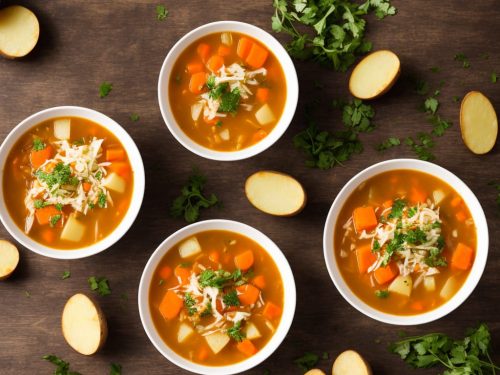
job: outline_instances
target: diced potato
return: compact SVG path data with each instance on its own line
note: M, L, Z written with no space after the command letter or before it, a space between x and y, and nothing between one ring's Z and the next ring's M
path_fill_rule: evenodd
M219 134L220 138L225 141L228 141L230 138L230 134L228 129L226 129L222 130Z
M439 205L443 200L445 198L445 194L443 191L438 189L433 191L433 197L434 203L435 205Z
M275 121L275 117L273 112L268 104L266 102L260 109L256 111L255 116L260 125L266 125L271 123Z
M71 129L71 119L57 119L55 120L54 121L54 135L57 139L62 140L66 140L70 139Z
M434 291L436 287L435 280L436 279L432 276L426 276L428 277L424 277L424 286L427 291Z
M216 332L204 337L206 338L205 339L210 348L214 354L218 353L227 345L230 340L229 336L223 333L219 332Z
M225 32L221 34L221 40L222 44L224 44L228 46L231 46L233 43L233 38L231 33L229 32Z
M75 242L79 242L83 237L86 228L85 225L78 221L74 215L70 215L67 220L61 234L61 239Z
M388 289L390 292L400 294L409 297L411 294L412 288L412 284L413 284L411 276L404 276L398 275L392 282L389 286Z
M103 182L103 186L110 190L120 193L124 192L126 188L126 183L124 179L120 176L117 174L113 172L104 178Z
M177 338L179 343L181 343L183 342L191 336L194 332L193 328L192 328L188 325L184 323L182 323L179 328Z
M451 276L445 283L440 292L440 297L446 300L449 300L454 294L457 291L458 285L457 281L455 277Z
M179 253L181 257L182 258L186 258L199 254L202 250L201 246L198 241L196 237L192 237L182 242L179 246Z
M252 340L260 338L262 336L260 332L256 326L252 323L247 323L245 332L247 339Z

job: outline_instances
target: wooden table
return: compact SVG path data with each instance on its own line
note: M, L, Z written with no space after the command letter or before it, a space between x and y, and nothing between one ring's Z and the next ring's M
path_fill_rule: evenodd
M492 179L500 180L500 155L498 146L487 156L474 156L462 144L458 124L459 104L452 101L453 95L462 96L469 90L481 90L500 108L500 84L490 83L491 71L500 72L500 46L498 42L500 11L496 0L393 1L399 9L398 15L383 21L369 20L369 37L377 48L387 48L396 52L402 60L403 73L395 87L381 99L375 101L377 130L362 137L366 150L341 167L326 171L310 169L304 166L304 158L292 145L292 137L305 126L304 107L310 97L321 96L324 104L318 112L319 125L330 130L341 128L340 115L328 106L332 98L346 97L348 75L321 68L310 62L296 63L300 84L300 100L295 118L288 131L277 144L259 156L236 163L225 163L205 160L188 152L169 133L161 117L157 101L157 80L160 67L167 52L178 39L192 28L211 21L231 19L250 22L271 32L272 1L258 0L241 2L206 0L164 1L171 14L165 22L156 21L155 1L99 1L6 1L25 4L37 14L41 23L41 39L33 53L20 61L0 60L0 138L4 138L15 125L34 112L57 105L81 105L101 111L116 120L131 134L141 151L146 169L147 187L141 212L131 230L113 247L99 255L75 261L56 260L42 257L21 247L21 262L14 276L0 285L0 374L50 374L54 366L41 360L41 355L53 353L70 362L73 369L84 374L109 374L109 362L121 363L124 374L180 374L184 372L167 361L149 342L140 323L136 298L140 276L147 259L161 241L186 223L168 217L169 205L187 178L193 166L198 166L209 178L207 191L216 193L224 202L224 208L203 212L202 219L224 218L242 221L263 231L279 245L289 260L296 279L298 298L294 323L282 346L263 364L249 373L262 374L268 368L271 374L299 374L300 370L291 362L306 351L329 353L331 358L349 347L358 350L370 361L376 374L413 374L399 358L387 352L387 343L397 339L401 328L377 322L358 313L340 295L332 284L323 260L322 233L327 211L340 188L356 173L375 162L398 157L415 157L411 151L403 146L380 154L373 147L390 135L403 137L429 128L424 115L416 109L423 99L413 92L411 77L420 76L436 87L443 80L440 114L455 125L436 143L436 162L461 177L479 197L488 219L491 241L489 260L484 275L472 296L456 311L434 323L405 329L407 333L418 334L437 330L460 337L466 328L483 321L489 324L497 350L500 343L499 286L500 262L498 258L500 222L494 189L487 184ZM66 344L60 331L60 315L66 299L75 292L88 291L87 278L92 275L105 276L110 279L113 295L99 298L108 319L110 329L108 342L100 353L90 358L79 355ZM246 177L258 169L272 169L290 173L304 183L310 198L305 210L295 218L277 218L265 215L251 207L243 194L243 184ZM113 90L107 98L99 99L98 88L102 81L113 82ZM453 57L460 51L470 57L471 69L464 69ZM137 123L128 119L132 111L141 115ZM331 369L331 359L318 364L325 370ZM71 279L60 280L64 270L71 270ZM437 374L438 370L420 371L414 373ZM315 81L325 82L325 87L319 90ZM429 70L434 66L442 68L438 74ZM11 238L2 227L0 237Z

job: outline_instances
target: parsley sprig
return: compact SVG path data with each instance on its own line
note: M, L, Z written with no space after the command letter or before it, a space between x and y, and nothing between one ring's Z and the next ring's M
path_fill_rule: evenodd
M209 90L209 97L212 99L221 101L217 112L226 113L230 113L235 114L237 111L240 102L241 96L239 89L235 88L231 91L228 83L224 82L216 85L215 80L215 75L211 75L207 80L207 87Z
M239 342L245 339L246 337L245 333L241 331L241 320L236 322L233 326L227 329L227 332L228 336L235 340Z
M54 355L46 355L41 358L55 365L56 369L54 370L53 375L82 375L78 372L69 370L70 364L67 362Z
M100 277L90 276L88 280L89 286L91 290L97 292L99 295L104 296L111 294L111 288L110 288L108 283L108 279L104 277Z
M109 94L112 90L113 86L112 83L106 82L102 82L99 88L99 94L100 98L103 98L109 95Z
M40 151L46 148L46 144L39 138L35 138L33 141L33 150L38 151Z

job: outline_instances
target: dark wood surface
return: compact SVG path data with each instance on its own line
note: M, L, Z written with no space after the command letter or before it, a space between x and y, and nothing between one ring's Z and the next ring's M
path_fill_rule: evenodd
M370 19L368 35L375 47L392 49L401 57L403 74L395 87L384 97L375 101L377 130L362 137L366 149L342 167L327 171L307 169L301 154L293 148L292 137L304 127L303 107L310 97L322 97L325 104L319 112L320 126L335 130L341 126L339 115L327 105L332 99L346 96L348 75L333 72L310 62L296 63L300 84L300 101L295 118L286 134L273 147L257 157L235 163L226 163L204 160L185 150L169 133L161 117L157 101L157 80L160 67L169 49L184 34L196 26L216 20L237 20L250 22L271 32L270 18L273 12L270 0L234 1L165 1L170 14L165 23L155 20L155 2L123 0L109 1L14 1L26 5L38 15L41 25L41 39L32 54L19 61L0 60L0 136L2 140L15 125L34 112L57 105L81 105L101 111L119 122L131 134L141 151L146 169L147 187L141 212L131 230L113 247L99 255L75 261L64 261L44 258L21 247L21 262L14 276L0 285L0 374L50 374L54 368L40 359L43 354L53 353L71 362L73 369L85 374L109 374L109 362L121 363L124 374L180 374L184 372L164 359L147 339L140 322L136 298L139 279L147 259L161 241L185 223L168 217L168 207L195 165L209 177L207 191L216 193L224 201L224 209L203 212L202 219L223 218L238 220L262 230L279 245L289 260L296 279L298 296L294 323L282 346L263 364L249 373L261 375L266 367L273 374L299 374L300 370L291 362L305 351L328 352L332 358L349 347L358 350L372 363L375 374L413 374L397 357L387 352L386 345L397 338L401 328L376 322L355 311L338 293L328 275L322 255L322 233L327 211L340 188L356 173L375 162L397 157L415 157L404 146L383 154L373 150L375 145L390 135L407 136L429 128L424 115L416 109L422 99L412 91L411 76L420 76L436 86L443 79L441 115L455 124L436 145L437 163L449 169L465 181L477 195L484 208L488 220L491 242L486 270L474 293L462 306L448 316L433 323L404 329L412 335L436 330L460 337L466 329L481 321L489 323L497 350L500 343L499 252L500 215L495 205L495 191L487 183L493 179L500 180L500 155L498 146L487 156L475 156L465 148L460 138L458 119L459 104L452 102L453 95L462 96L469 90L482 90L500 109L500 84L490 83L491 71L500 72L500 46L498 42L500 11L497 0L393 1L399 9L398 15L381 22ZM110 330L108 342L100 353L90 358L76 354L65 342L60 331L60 315L66 299L75 292L88 291L87 278L92 275L105 276L110 279L113 295L99 299L107 316ZM292 218L275 218L254 210L244 197L243 184L246 177L258 169L275 169L295 175L305 186L309 195L308 206L299 216ZM102 81L113 82L113 90L107 98L99 99L98 88ZM463 69L452 57L460 51L470 57L471 69ZM332 360L320 361L319 367L329 371ZM133 123L128 117L133 112L140 113L140 121ZM71 270L71 278L63 281L60 276L64 270ZM415 374L437 374L438 370L419 371ZM325 82L325 87L319 91L314 81ZM432 66L440 66L440 74L429 71ZM11 238L1 227L1 238Z

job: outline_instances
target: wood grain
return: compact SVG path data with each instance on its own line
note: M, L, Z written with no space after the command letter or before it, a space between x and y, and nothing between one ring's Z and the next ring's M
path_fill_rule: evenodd
M500 109L500 84L490 83L490 72L500 73L500 46L498 42L500 9L496 0L393 1L399 9L397 16L381 21L369 19L369 37L377 48L388 48L400 55L403 73L396 85L387 95L375 101L377 130L362 137L366 150L341 167L326 171L308 169L301 154L293 148L292 137L306 125L302 110L310 98L320 97L323 104L317 114L320 126L331 130L341 128L339 115L329 107L331 99L346 96L348 75L333 72L309 62L296 63L300 84L300 98L296 116L287 133L273 147L257 157L235 163L222 163L202 159L188 152L170 135L161 117L157 101L157 80L160 67L169 49L184 34L196 26L216 20L237 20L249 22L270 31L271 1L261 0L240 3L214 0L164 1L171 14L164 23L155 19L156 2L143 0L96 1L14 1L26 5L38 15L41 25L41 40L33 53L20 61L0 60L0 138L4 138L15 125L34 112L57 105L81 105L101 111L121 123L135 140L142 154L146 168L147 188L142 209L134 225L121 241L100 255L76 261L46 259L21 247L22 260L14 276L0 285L0 374L50 374L54 368L40 359L43 354L54 353L71 362L73 369L85 374L108 374L110 361L122 364L124 374L180 374L184 372L164 359L149 342L140 323L136 299L139 278L147 259L161 241L185 224L168 216L169 205L187 178L192 167L197 166L209 176L207 191L213 191L224 200L224 209L203 212L203 219L224 218L242 221L263 231L281 247L291 264L297 282L298 300L294 324L282 345L266 362L249 373L262 374L268 368L271 374L300 374L292 360L307 351L328 352L332 358L345 349L353 348L364 354L373 366L375 374L395 375L413 373L396 357L387 352L386 345L397 338L401 328L376 322L355 311L337 292L327 273L322 254L322 231L327 212L339 189L358 171L376 162L397 157L415 157L404 146L381 154L373 147L390 135L404 137L429 128L424 115L416 109L422 100L413 91L411 78L417 76L427 79L434 88L443 79L440 114L455 124L436 145L437 163L457 174L476 193L487 215L491 244L486 270L476 290L462 306L448 316L434 323L404 329L412 335L436 330L460 337L466 328L483 321L489 323L497 349L500 343L499 282L500 213L495 204L495 191L487 184L492 179L500 180L500 155L498 146L487 156L474 156L462 145L458 125L458 104L452 101L453 95L462 96L471 89L483 91ZM87 290L87 278L92 275L109 277L113 294L100 300L109 322L109 339L103 351L91 358L78 355L65 343L60 331L60 315L66 299L75 292ZM258 212L245 199L243 191L244 178L259 169L279 170L295 176L304 184L310 199L305 210L295 218L276 218ZM113 82L113 90L107 98L99 99L98 88L102 81ZM470 57L471 69L464 69L452 57L460 51ZM128 118L132 112L140 114L140 120L134 123ZM61 276L64 270L71 270L71 278L63 281ZM329 372L332 359L318 364ZM440 74L429 71L432 66L441 67ZM11 238L2 227L0 237ZM415 373L436 374L437 369ZM314 82L325 83L320 91ZM283 42L287 37L276 35Z

